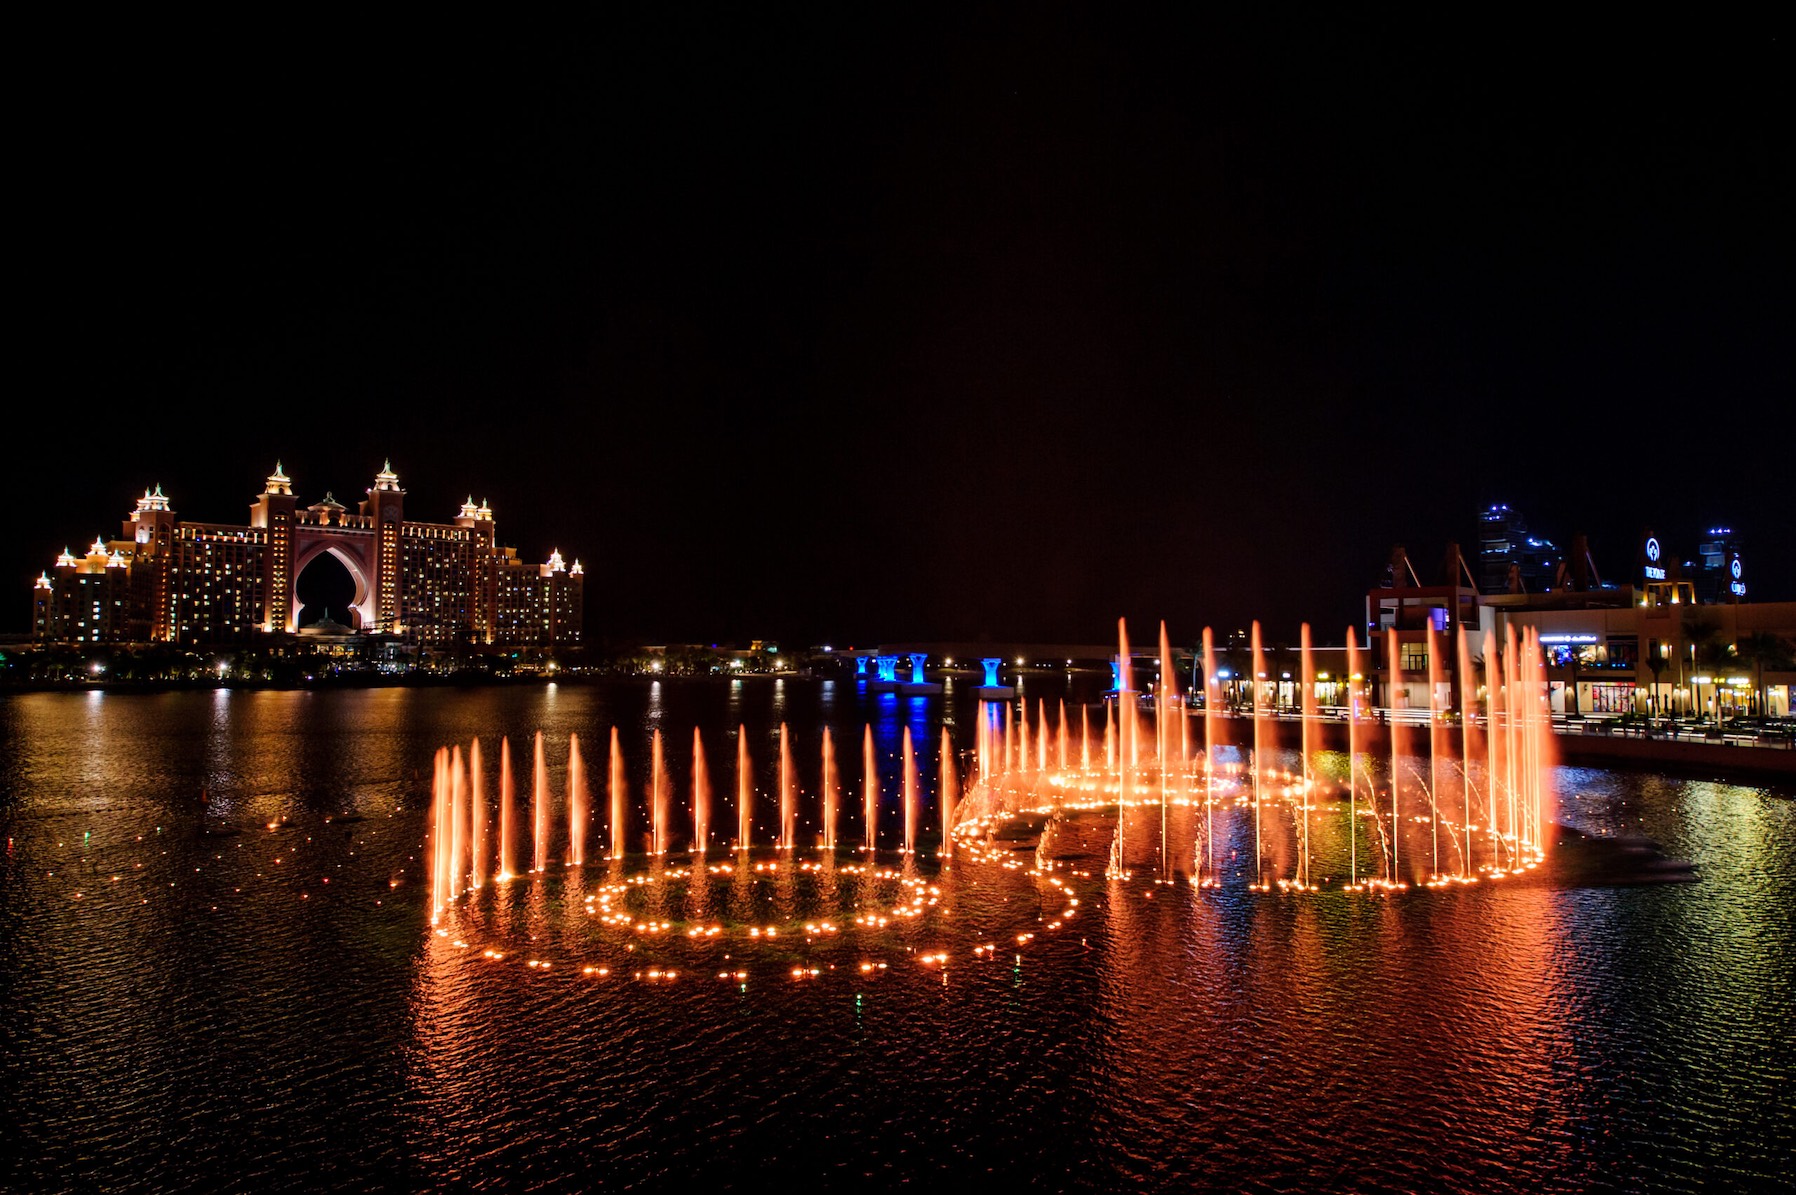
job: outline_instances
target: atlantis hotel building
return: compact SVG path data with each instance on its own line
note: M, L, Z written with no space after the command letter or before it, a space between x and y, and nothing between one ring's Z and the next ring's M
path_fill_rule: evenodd
M185 644L239 642L267 633L296 632L299 616L298 579L315 559L329 553L346 568L356 588L348 620L359 631L391 633L427 645L575 646L582 642L584 575L578 560L568 567L557 550L544 564L526 564L514 549L497 546L492 510L469 500L450 523L417 522L404 517L404 491L388 463L353 513L330 495L302 509L278 463L243 525L180 521L160 486L147 490L126 519L119 539L96 538L83 557L67 551L34 584L34 634L41 641L83 643L160 641Z

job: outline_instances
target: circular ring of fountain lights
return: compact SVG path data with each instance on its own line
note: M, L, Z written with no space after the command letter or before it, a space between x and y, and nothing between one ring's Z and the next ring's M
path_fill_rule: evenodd
M1485 637L1486 682L1473 696L1467 634L1459 631L1458 705L1442 704L1454 690L1431 668L1426 722L1410 727L1397 710L1364 716L1361 655L1348 631L1352 716L1343 720L1347 750L1324 767L1307 625L1303 634L1301 743L1295 768L1268 767L1281 715L1271 679L1249 680L1239 727L1252 724L1252 749L1239 764L1226 763L1220 671L1205 680L1203 704L1189 710L1176 688L1135 695L1120 664L1117 691L1104 701L1101 741L1084 708L1075 747L1064 702L1056 725L1041 702L1032 729L1029 708L981 705L972 785L964 802L955 799L961 765L943 728L939 813L957 859L1028 874L1066 899L1059 916L1036 919L1051 932L1076 916L1079 900L1060 876L1090 877L1219 888L1227 871L1252 892L1396 892L1473 883L1531 871L1544 859L1552 754L1541 648L1530 632ZM941 892L914 869L924 802L908 727L903 752L903 867L882 869L875 856L838 864L839 791L828 733L824 738L823 849L811 860L797 850L799 787L785 726L780 726L779 837L774 859L756 861L751 852L707 857L712 802L700 737L694 733L691 865L672 864L667 847L677 830L659 730L653 734L649 870L626 874L614 856L605 880L590 892L563 890L563 901L635 950L637 943L676 940L732 947L813 943L927 920ZM486 862L517 871L509 856L524 820L514 815L509 747L502 742L499 824L490 826L476 741L464 769L459 746L439 751L430 849L433 923L465 894L483 888ZM565 884L583 884L587 827L594 818L577 736L570 737ZM535 876L549 871L550 802L541 734L536 735L530 818ZM610 763L610 842L629 843L625 777L614 727ZM879 787L870 728L863 735L864 837L875 843ZM728 917L689 897L693 886L747 885ZM737 809L741 843L748 842L752 794L741 789ZM1258 622L1252 634L1253 677L1268 678ZM1393 694L1400 691L1395 637L1387 646ZM1203 722L1203 751L1189 749L1193 718ZM756 884L785 890L779 900L759 900ZM928 949L917 960L939 966L947 953ZM752 774L739 738L738 777ZM1162 627L1161 674L1172 675ZM1441 659L1441 643L1429 632L1429 659ZM777 915L744 915L743 901ZM1131 659L1124 630L1117 659ZM794 978L821 973L800 964ZM818 881L796 906L794 894ZM851 879L845 899L834 885Z
M783 851L763 860L746 853L628 872L612 869L592 891L580 892L586 869L571 866L497 878L485 890L468 888L443 911L455 920L434 932L453 949L475 951L487 962L518 964L530 973L569 973L600 980L614 975L654 984L710 976L742 988L753 977L816 980L832 973L862 979L885 975L895 964L945 973L955 952L934 942L905 942L905 938L938 938L946 918L936 877L921 873L908 855L893 863L863 856L835 860L833 851L817 850L814 858ZM1069 927L1081 902L1065 879L1032 870L1046 894L1059 896L1061 907L1007 937L1019 952L1041 935ZM560 909L579 918L576 933L549 933L530 908L533 886L562 884ZM696 887L701 906L717 895L731 906L785 910L774 916L684 915ZM964 853L967 864L993 862L1008 870L1024 870L1011 854L975 848ZM503 929L501 911L515 899L522 896L529 928ZM991 940L962 951L961 961L992 960L1000 943ZM551 949L538 943L557 936L565 945ZM618 960L619 946L632 959Z

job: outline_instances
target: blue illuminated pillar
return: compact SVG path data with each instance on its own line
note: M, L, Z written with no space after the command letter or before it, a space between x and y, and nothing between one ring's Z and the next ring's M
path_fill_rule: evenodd
M910 683L919 685L925 683L923 671L923 664L927 657L926 653L909 653L908 657L911 662L911 678Z
M858 677L867 675L867 666L870 658L866 656L855 656L856 673Z
M897 661L897 656L878 656L876 662L878 680L889 682L895 682L896 678L895 674Z
M1120 660L1113 659L1111 663L1113 677L1112 692L1120 692L1122 688L1122 668Z
M985 673L984 685L988 687L996 687L1000 685L999 670L1002 663L1002 658L982 658L981 662Z

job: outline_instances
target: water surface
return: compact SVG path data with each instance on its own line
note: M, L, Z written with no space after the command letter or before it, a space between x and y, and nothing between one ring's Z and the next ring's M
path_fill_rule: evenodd
M821 729L836 733L848 810L857 810L861 727L873 725L884 783L883 824L896 834L898 741L912 727L929 792L941 724L971 744L967 702L865 696L852 685L758 681L494 689L23 695L0 700L0 1045L0 1122L9 1126L0 1186L19 1190L744 1188L781 1180L831 1188L987 1181L1051 1190L1683 1190L1789 1181L1796 804L1772 788L1561 768L1565 820L1596 833L1645 832L1699 865L1699 884L1574 890L1493 886L1400 895L1256 896L1235 876L1219 891L1068 876L1066 891L996 862L879 861L937 893L927 915L882 928L736 947L607 931L581 909L608 869L553 873L480 894L430 934L420 864L431 753L439 743L548 731L554 768L577 731L597 776L613 723L641 786L651 728L663 729L682 800L692 727L702 730L722 802L713 822L730 826L736 726L746 723L770 839L778 722L791 723L812 836ZM851 915L887 904L900 882L837 869L751 883L742 875L644 886L629 907L679 925L797 922L830 905ZM1071 890L1080 916L1050 932ZM673 983L632 977L661 967L681 972Z

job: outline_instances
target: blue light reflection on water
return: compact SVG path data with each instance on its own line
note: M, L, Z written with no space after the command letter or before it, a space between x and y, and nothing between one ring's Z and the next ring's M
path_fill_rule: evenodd
M570 730L597 744L619 722L636 791L645 787L653 692L641 684L556 689L14 697L0 702L0 818L12 845L0 876L0 1037L6 1044L0 1118L19 1133L0 1187L347 1188L628 1184L746 1186L771 1178L850 1187L979 1175L1052 1187L1548 1190L1740 1187L1788 1158L1796 821L1787 795L1747 786L1562 768L1567 819L1597 831L1643 830L1701 866L1700 885L1633 889L1486 888L1395 898L1297 898L1088 881L1086 920L949 977L910 967L877 983L780 984L763 957L747 993L721 985L592 984L484 963L422 933L416 880L423 778L436 743L509 733L517 745L542 724L558 789ZM875 726L886 826L897 826L898 758L906 725L931 778L942 702L841 693L831 707L811 682L665 683L658 702L678 792L685 792L689 728L703 727L718 789L729 791L735 722L748 723L760 789L772 792L779 716L790 722L809 794L824 721L833 726L851 793L863 719ZM952 924L895 938L891 950L970 947L1036 922L1042 890L1018 873L966 868L941 878ZM558 918L567 878L553 874L467 913L492 940L576 957L583 946ZM199 792L235 835L200 834ZM1228 845L1251 847L1251 832L1233 819ZM971 738L970 704L957 713L957 736Z

